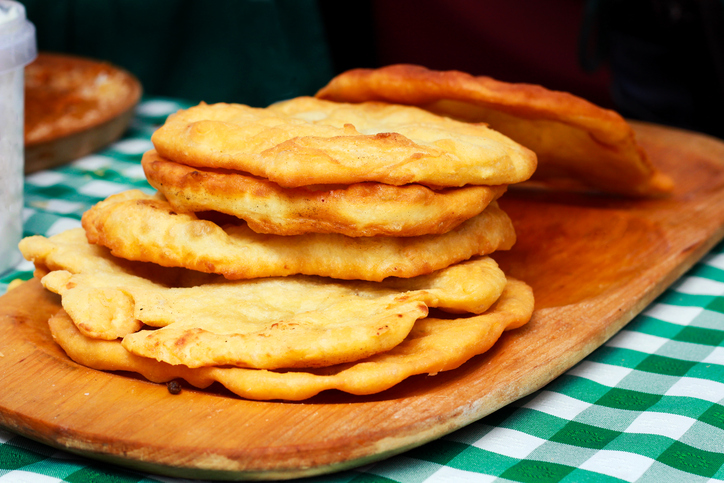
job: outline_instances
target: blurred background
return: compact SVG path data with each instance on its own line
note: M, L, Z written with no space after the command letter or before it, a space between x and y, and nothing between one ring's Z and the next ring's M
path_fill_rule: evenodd
M413 63L440 70L456 69L505 81L541 84L549 89L568 91L630 118L690 129L724 138L724 0L404 0L152 0L21 0L37 30L38 48L44 51L72 53L108 61L129 70L140 79L146 94L210 102L237 102L258 106L300 95L311 95L337 73L356 67L375 67L396 63Z

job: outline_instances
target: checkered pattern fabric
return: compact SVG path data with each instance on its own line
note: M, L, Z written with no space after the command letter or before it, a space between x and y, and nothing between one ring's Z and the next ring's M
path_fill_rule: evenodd
M303 482L388 482L411 483L434 482L635 482L644 483L724 481L724 246L723 242L606 344L540 391L443 438L380 463ZM147 99L139 106L136 121L125 138L103 150L59 168L29 175L26 182L25 235L39 234L50 235L80 224L80 215L93 204L111 194L133 187L152 191L145 180L138 160L150 146L150 133L172 112L186 106L171 99ZM73 456L0 429L0 482L116 482L181 481L145 474ZM32 277L32 267L27 261L0 278L0 294L12 279Z

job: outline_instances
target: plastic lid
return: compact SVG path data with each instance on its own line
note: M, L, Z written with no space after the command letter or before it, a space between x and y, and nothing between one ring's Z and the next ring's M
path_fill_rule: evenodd
M26 14L24 6L17 2L9 0L0 0L0 73L18 68L26 65L36 58L37 52L35 29L34 25L26 19Z

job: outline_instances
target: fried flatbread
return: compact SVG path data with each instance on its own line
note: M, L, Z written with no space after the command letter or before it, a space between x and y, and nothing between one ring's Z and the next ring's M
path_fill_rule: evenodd
M26 260L33 262L36 268L36 275L42 276L53 270L65 270L73 274L97 271L104 272L120 272L134 275L147 279L151 283L168 286L193 286L213 281L219 276L178 268L160 267L150 263L131 261L111 255L107 248L99 245L88 244L83 228L76 228L63 231L48 238L40 235L25 237L19 244L19 249Z
M194 386L204 388L216 380L234 393L244 398L260 400L305 400L325 390L336 389L358 395L374 394L390 388L409 377L418 374L433 374L457 368L474 356L485 352L498 340L503 331L523 326L531 317L534 304L531 288L521 282L510 279L499 300L486 313L477 316L453 319L427 318L417 321L407 338L393 349L358 362L326 368L288 371L276 371L236 368L213 367L193 369L182 366L175 366L129 353L119 341L107 341L88 338L80 333L65 312L61 311L49 320L49 324L54 338L71 359L83 365L99 370L135 372L154 382L166 382L181 377Z
M293 236L268 235L255 233L245 224L219 226L211 221L198 218L195 214L176 212L165 199L144 194L136 189L108 197L83 214L82 223L90 242L108 247L113 255L130 260L145 261L168 267L182 267L202 272L223 274L227 279L245 279L300 274L325 276L340 279L379 281L391 276L407 278L432 272L469 258L511 248L515 241L515 232L510 218L493 202L480 214L466 221L445 234L414 237L348 237L338 234L309 234Z
M171 286L151 281L123 266L123 259L116 265L101 253L86 262L81 272L75 274L61 268L77 266L76 259L90 255L81 229L48 238L35 237L26 244L24 253L32 252L33 245L55 246L54 250L35 250L51 253L56 268L42 278L43 285L52 292L60 294L63 307L83 334L92 338L110 340L123 337L127 349L136 354L190 367L221 365L263 368L318 367L356 360L390 349L402 341L416 320L427 315L429 307L460 313L483 313L498 299L506 284L505 276L492 259L485 257L461 263L427 275L408 279L391 278L381 282L339 281L311 276L295 276L237 281L229 281L217 275L193 286ZM36 263L47 267L47 260L36 256ZM159 274L164 281L174 278ZM158 266L159 273L169 270Z
M194 167L223 168L246 172L272 181L283 187L296 187L320 184L350 184L371 181L394 185L417 183L437 187L459 187L467 184L496 185L515 183L528 179L536 168L536 157L531 151L484 125L462 122L439 116L415 107L377 103L350 104L331 102L308 97L299 97L264 108L254 108L237 104L199 105L172 115L151 137L157 152L165 158Z
M497 300L505 284L505 277L493 263L484 273L495 272L492 277L476 277L478 269L462 270L468 277L467 287L460 287L466 280L455 278L446 289L430 290L392 290L383 284L379 288L372 283L334 283L329 280L316 280L301 276L226 283L224 287L210 286L179 290L170 302L178 308L177 313L187 313L160 329L140 331L123 337L123 345L129 352L169 363L197 367L225 365L268 369L324 367L359 360L391 349L399 344L410 331L415 321L427 316L427 307L446 304L446 297L464 293L472 287L479 299L474 301L475 305L488 306ZM189 300L198 301L190 307Z
M62 309L49 319L49 325L52 337L61 347L72 360L82 365L93 369L109 371L125 371L138 373L150 381L158 383L162 383L177 379L184 379L194 386L200 388L206 388L215 381L202 369L193 369L183 366L175 366L131 354L122 347L120 339L111 340L97 339L84 335L74 323L66 311Z
M154 149L144 154L142 163L148 182L163 194L173 208L181 212L217 211L243 219L254 232L288 236L309 233L338 233L348 236L415 236L445 233L466 220L480 213L486 206L504 193L508 186L473 186L436 190L417 184L395 186L372 182L340 186L317 186L293 188L283 188L271 181L241 172L192 167L162 158Z
M340 74L315 95L319 98L341 102L361 102L378 101L418 106L435 113L468 122L484 123L537 153L539 166L532 178L567 186L582 186L619 194L639 196L657 196L670 192L673 186L672 181L652 165L645 151L637 142L632 127L616 112L602 108L569 93L552 91L536 85L507 83L483 76L476 77L459 71L436 71L413 65L395 65L376 69L356 69Z
M115 328L114 319L133 319L137 315L139 324L160 325L162 329L147 329L125 334L123 344L130 352L172 364L199 367L218 365L275 369L282 367L319 367L357 360L392 348L403 340L416 320L427 315L427 307L422 300L425 294L384 293L359 295L351 287L300 277L272 278L202 285L192 288L147 288L134 279L117 281L103 273L71 275L63 271L54 271L42 278L45 287L62 295L64 307L80 330L87 336L94 336L85 329L88 323ZM108 296L109 292L118 295L113 300ZM109 287L103 284L110 278Z
M448 308L460 312L483 312L498 299L505 285L505 277L492 259L484 258L415 279L405 279L382 283L337 281L316 277L300 276L208 283L194 287L166 287L150 284L144 279L123 273L95 272L73 274L62 270L50 272L41 281L46 288L61 295L63 307L84 335L107 340L123 337L124 347L135 354L189 367L220 365L261 368L322 367L356 360L391 349L403 340L416 320L426 316L430 307ZM118 321L135 321L140 325L114 337L106 336L121 326ZM139 330L143 324L161 329Z
M47 238L39 235L28 237L21 242L21 251L24 257L39 267L52 267L44 271L43 276L50 271L64 271L70 274L99 274L104 286L127 286L130 279L137 280L138 288L141 292L162 287L190 288L211 284L217 284L227 281L222 276L197 272L179 268L162 267L142 262L131 262L111 255L107 248L90 244L82 228L76 228L65 231ZM497 297L495 290L501 291L503 280L495 262L488 257L477 257L428 274L410 278L391 277L381 282L370 283L350 281L344 283L359 290L366 286L365 291L397 291L424 290L433 298L427 300L429 306L457 313L483 313ZM162 326L165 309L162 305L146 306L145 319L149 325ZM498 288L487 291L497 283ZM58 294L60 289L53 289ZM142 318L139 311L137 317Z

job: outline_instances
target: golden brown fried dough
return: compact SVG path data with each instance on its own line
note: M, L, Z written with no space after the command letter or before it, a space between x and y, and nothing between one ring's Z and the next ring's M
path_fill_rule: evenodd
M409 332L416 319L427 316L424 292L411 295L390 291L360 294L352 287L303 277L271 278L232 282L228 281L189 288L146 288L144 283L128 277L118 282L104 273L72 275L66 284L56 288L49 279L63 271L49 273L43 280L46 287L70 300L64 307L83 334L92 337L67 308L74 308L82 314L92 314L93 309L106 306L121 318L132 319L135 314L142 322L163 327L159 329L136 330L123 336L124 347L132 353L176 365L181 364L191 367L222 365L273 369L281 367L319 367L357 360L389 349L400 343ZM112 300L104 296L108 290L125 295L124 299ZM113 321L101 317L102 313L94 319L97 326L105 323L113 328ZM78 291L87 295L82 298L74 296ZM110 286L104 285L110 277Z
M260 400L303 400L329 389L338 389L349 393L361 395L381 392L415 374L433 374L457 368L471 358L488 350L499 338L503 331L520 327L530 320L534 305L532 291L524 283L510 279L500 298L488 312L478 316L455 319L426 318L418 321L406 339L390 351L353 363L326 368L289 371L276 371L217 367L190 369L184 366L176 366L133 355L126 351L119 341L104 341L87 338L82 335L63 311L54 316L49 323L54 338L73 360L89 367L104 370L117 370L137 372L153 382L164 382L181 377L197 387L206 387L216 380L241 397Z
M640 196L658 196L672 191L672 181L651 164L644 150L637 143L633 129L620 115L565 92L552 91L536 85L507 83L483 76L475 77L459 71L436 71L413 65L396 65L375 69L354 69L339 75L317 93L318 98L342 102L360 102L378 101L418 106L438 114L473 123L484 123L537 153L539 165L533 178L566 185L577 184L608 192Z
M505 277L492 259L484 258L420 277L379 283L340 281L304 276L234 281L222 280L193 287L165 287L150 283L143 278L121 272L90 272L73 275L63 270L51 272L41 280L45 287L62 296L63 306L83 334L93 338L111 340L122 336L124 347L132 353L170 363L196 367L223 365L260 368L319 367L357 360L392 348L403 340L416 320L426 316L428 307L450 308L459 312L484 312L498 299L505 285ZM104 337L121 326L118 321L136 321L138 326L113 337ZM138 331L143 324L162 329Z
M271 181L240 172L191 167L164 159L153 150L144 154L142 164L149 183L161 192L175 210L182 212L217 211L243 219L254 232L281 235L298 235L308 233L338 233L348 236L414 236L444 233L481 212L486 206L504 193L508 186L473 186L436 190L417 184L396 186L373 182L359 183L346 186L317 186L293 188L283 188Z
M52 267L52 272L67 272L71 274L98 274L104 282L95 286L127 286L129 279L137 280L137 290L143 294L134 296L137 304L140 297L149 297L148 291L172 287L179 289L226 282L222 276L202 273L180 268L169 268L141 262L130 262L124 259L112 256L107 248L89 244L82 228L75 228L49 237L37 236L27 237L22 244L22 254L40 267ZM497 298L495 290L502 291L504 281L496 263L490 257L477 257L428 274L410 278L392 277L380 282L351 281L345 282L330 280L330 283L344 283L364 292L385 291L425 291L430 298L426 299L428 306L456 313L483 313ZM143 316L138 311L134 316L153 326L163 326L166 302L155 305L150 301L143 305L145 312ZM66 274L53 281L49 278L42 283L53 284L52 292L61 293L60 284L69 282Z
M357 360L392 348L403 340L416 320L427 315L428 307L462 313L483 313L498 299L506 284L505 276L492 259L486 257L461 263L427 275L408 279L391 278L382 282L338 281L319 277L299 276L232 281L216 276L193 286L175 286L154 282L118 263L101 254L91 257L81 229L48 238L38 237L27 244L53 246L52 257L57 268L42 278L43 285L52 292L60 294L63 307L83 335L93 338L111 340L124 337L124 346L133 353L166 362L194 367L221 365L262 368L319 367ZM78 258L86 259L83 269L74 275L62 267L76 267ZM38 256L35 262L46 266L46 259ZM160 330L140 330L145 325ZM160 273L159 279L172 279ZM159 273L170 270L159 266Z
M109 371L125 371L138 373L150 381L158 383L163 383L176 379L182 379L199 388L206 388L215 381L202 370L197 370L182 366L176 366L137 356L130 353L123 348L120 340L113 340L95 339L82 334L65 310L61 310L49 319L49 325L52 337L61 347L72 360L82 365L93 369Z
M486 309L497 300L505 285L505 277L491 259L479 262L487 269L482 271L473 263L460 272L466 278L452 277L448 285L437 289L408 290L404 282L396 291L384 283L335 282L300 276L232 282L178 290L172 294L161 292L158 297L179 316L162 315L168 325L156 330L142 330L124 337L123 345L130 353L174 364L182 364L190 367L231 366L266 369L323 367L359 360L391 349L399 344L410 331L415 321L427 316L427 307L448 305L447 299L462 296L474 304ZM472 288L475 296L464 296Z
M75 275L65 270L53 270L41 279L44 287L51 291L62 295L62 306L69 314L82 333L86 336L97 339L114 340L139 330L143 327L143 322L134 316L135 300L123 284L113 283L123 279L112 272L91 272L85 275ZM153 288L154 284L140 277L133 276L136 290L145 291ZM103 284L94 285L82 282L98 274L103 280Z
M128 260L112 256L107 248L97 245L89 244L83 228L77 228L64 231L49 238L37 235L24 238L19 244L19 248L24 258L34 263L37 271L43 276L50 271L65 270L73 274L96 271L105 272L121 272L135 275L147 279L152 283L170 286L192 286L212 281L219 276L177 268L160 267L153 264Z
M145 261L168 267L182 267L202 272L223 274L227 279L245 279L300 274L325 276L334 278L379 281L391 276L406 278L426 274L472 257L510 248L515 243L515 231L509 218L494 201L483 212L444 234L413 237L348 237L337 234L313 234L286 236L256 234L244 224L220 226L191 214L176 212L167 201L147 195L137 190L130 190L101 201L83 215L82 223L89 241L110 248L113 255L130 260Z
M268 179L283 187L296 187L320 184L350 184L371 181L394 185L417 183L437 187L459 187L467 184L496 185L515 183L528 179L536 168L536 157L531 151L483 125L476 125L445 118L414 107L376 103L350 104L332 102L306 97L299 97L264 108L254 108L237 104L202 104L172 115L151 137L155 147L162 157L190 166L238 170Z

